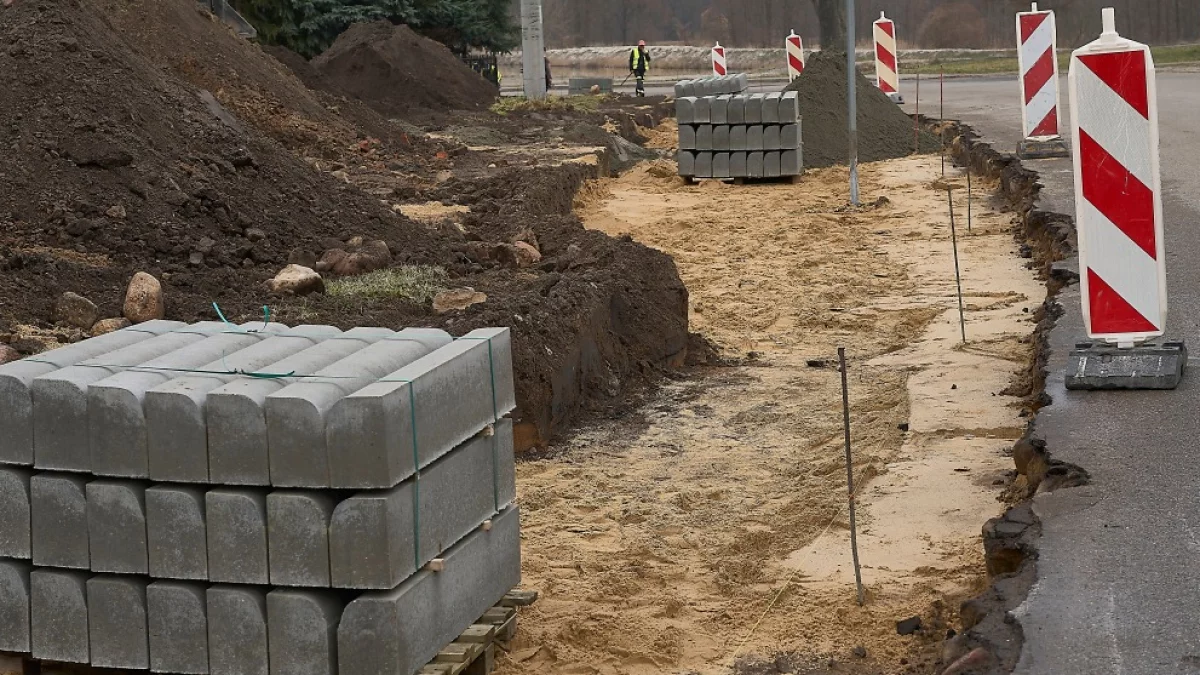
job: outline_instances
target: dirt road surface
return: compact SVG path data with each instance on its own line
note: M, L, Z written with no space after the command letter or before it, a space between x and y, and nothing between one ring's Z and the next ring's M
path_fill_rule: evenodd
M730 364L708 367L672 383L633 414L586 428L542 458L521 464L518 479L524 522L525 586L543 591L543 598L523 619L521 638L501 661L502 673L663 673L778 672L760 664L782 658L801 672L930 672L960 601L984 586L980 527L1003 509L999 500L1011 462L1004 454L1022 430L1022 384L1015 375L1031 356L1032 315L1045 291L1018 255L1010 217L976 202L971 234L966 231L965 199L957 207L969 342L960 341L946 192L937 157L917 157L863 167L864 208L846 209L845 169L813 171L798 185L732 186L713 181L685 187L668 162L644 164L621 178L593 183L576 203L588 227L629 236L673 256L690 291L692 327L720 347ZM869 602L856 606L849 552L839 376L836 347L848 348L861 555ZM924 628L915 636L897 636L895 621L921 615ZM961 175L946 179L962 188Z

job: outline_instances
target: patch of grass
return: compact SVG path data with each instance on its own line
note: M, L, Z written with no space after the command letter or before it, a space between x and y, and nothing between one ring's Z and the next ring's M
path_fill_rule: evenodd
M491 106L490 111L500 115L506 115L516 112L596 112L607 95L552 96L539 100L533 100L522 97L502 97L498 102Z
M1156 65L1164 64L1200 62L1200 45L1171 45L1173 46L1153 47L1151 49Z
M326 286L326 295L333 299L352 302L367 300L396 299L409 301L422 305L432 301L433 297L446 288L448 276L444 268L431 266L402 266L375 271L364 275L339 278L327 281Z
M902 73L911 74L919 72L923 75L937 75L941 73L960 75L977 75L1015 73L1019 70L1018 61L1015 56L982 56L978 57L939 59L921 62L901 63ZM1171 45L1152 47L1151 49L1156 65L1200 62L1200 45ZM1060 51L1058 55L1060 71L1064 76L1070 67L1070 51Z

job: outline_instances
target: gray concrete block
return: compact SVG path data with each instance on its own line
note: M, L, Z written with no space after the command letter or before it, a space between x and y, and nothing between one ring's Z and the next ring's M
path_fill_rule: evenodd
M330 456L326 428L328 413L347 396L363 389L403 367L452 342L451 336L443 330L407 328L317 372L313 375L267 396L265 407L272 486L319 488L331 486Z
M748 74L742 73L736 74L736 92L745 92L749 87L749 78Z
M156 578L206 580L208 575L205 511L205 493L201 488L170 485L157 485L147 489L145 495L149 567L150 575Z
M269 584L269 576L266 493L247 489L214 489L205 493L206 511L208 566L208 579L213 582L241 584Z
M207 601L205 589L202 585L157 581L147 586L147 608L149 632L150 668L153 673L177 673L185 675L206 675L209 671L208 654L209 650L208 639Z
M763 98L762 94L752 94L745 97L744 116L746 125L761 125L763 122L762 114Z
M676 114L677 122L681 125L695 123L695 110L696 100L694 96L687 95L682 97L677 97L676 102Z
M768 125L764 127L763 146L764 150L777 150L781 149L781 127L778 125Z
M91 664L98 667L145 670L150 668L146 589L148 582L143 578L100 575L87 580L87 592L89 637Z
M86 487L90 567L91 571L130 574L149 574L148 557L145 484L127 481L96 480L88 483Z
M711 151L713 144L713 126L705 124L697 126L696 131L696 141L695 145L697 151Z
M472 437L475 433L512 411L516 406L510 330L506 328L477 329L336 403L329 416L328 433L333 484L337 488L390 488Z
M211 675L269 675L269 657L266 597L263 589L229 586L212 586L207 591L207 606L209 653L209 668Z
M696 150L696 128L691 125L679 125L679 138L678 145L680 150Z
M687 96L686 89L686 81L679 81L674 86L674 96L677 102L680 99Z
M771 178L781 177L781 157L779 151L771 151L764 154L764 177Z
M30 479L31 509L31 531L32 559L35 565L86 570L90 568L88 545L88 530L85 487L87 479L81 476L62 474L35 474Z
M49 569L35 569L30 574L31 622L31 654L37 659L70 663L89 663L88 609L86 587L88 573Z
M698 152L696 158L696 177L701 178L711 178L713 166L713 152Z
M760 151L748 153L747 165L748 167L748 173L750 178L761 178L765 176L764 153Z
M679 175L685 177L691 177L695 175L695 152L682 150L677 153L678 171ZM336 473L336 469L333 471Z
M712 98L710 104L710 120L713 125L723 125L728 124L728 107L730 99L729 95L723 95Z
M748 177L748 157L746 152L732 152L730 155L730 171L731 177L738 178L743 178Z
M31 559L31 517L30 508L31 502L30 487L31 471L20 467L8 467L0 466L0 558Z
M89 426L89 385L112 376L132 366L137 366L206 339L213 333L225 329L220 322L201 322L137 342L128 346L37 377L32 382L35 467L41 469L91 472L91 462Z
M266 417L263 409L267 396L297 381L293 378L273 379L247 378L232 382L209 393L206 407L210 479L214 484L270 486L270 467ZM263 368L263 372L307 374L315 373L379 341L397 333L383 328L354 328L334 338Z
M260 332L238 332L228 325L223 332L210 335L185 347L142 363L139 369L119 372L88 386L88 427L91 471L97 475L137 478L149 478L148 429L144 401L148 391L179 376L178 370L204 368L223 357L260 342L271 334L288 330L283 324L269 324ZM248 331L262 326L261 321L251 324L244 324L241 328Z
M330 583L329 525L335 504L333 497L318 492L276 491L267 495L269 567L271 584L281 586L328 587Z
M728 151L730 148L730 127L727 125L713 126L713 151Z
M332 585L336 588L369 589L392 589L514 501L516 496L512 422L506 419L497 424L494 434L477 436L432 464L422 472L419 481L410 480L390 490L360 493L339 503L334 510L329 530ZM419 518L414 518L414 502L418 502ZM419 526L419 547L413 548Z
M693 107L693 117L692 122L696 124L711 124L711 99L706 94L696 98Z
M25 359L0 365L0 410L5 411L0 417L0 464L34 465L33 409L32 383L35 378L132 345L168 331L186 326L183 322L163 321L152 321L43 353L32 359Z
M732 151L744 151L748 150L748 127L741 125L730 127L729 149Z
M307 591L275 590L267 594L267 603L270 661L270 672L274 675L338 675L337 631L344 605L337 595Z
M0 652L29 653L31 648L30 639L30 579L31 565L25 562L0 558Z
M730 125L740 125L745 124L745 113L746 99L744 95L731 96L727 108L727 120Z
M780 156L782 176L798 176L803 174L802 156L800 151L796 150L783 150Z
M769 124L780 124L779 107L781 96L779 93L772 93L764 96L762 106L762 121L764 125Z
M793 91L783 93L778 103L778 119L781 124L791 124L800 121L800 113L798 99L798 93Z
M443 572L420 571L393 591L365 593L349 604L344 611L338 631L339 671L344 674L412 675L460 634L520 581L520 538L518 509L514 505L496 518L490 531L477 531L465 538L443 556Z
M713 176L716 178L731 178L730 157L730 153L726 152L721 152L713 154Z
M746 148L750 151L760 151L764 149L765 138L764 137L764 127L760 125L747 126L747 135Z
M780 129L780 147L784 150L798 150L802 145L801 128L799 124L784 124Z
M149 476L154 481L203 483L209 481L208 437L206 419L206 405L208 393L240 378L236 375L220 375L211 373L233 371L255 373L281 360L341 334L340 330L331 326L316 326L302 325L270 335L264 334L259 342L198 367L207 373L178 377L145 391L144 402Z

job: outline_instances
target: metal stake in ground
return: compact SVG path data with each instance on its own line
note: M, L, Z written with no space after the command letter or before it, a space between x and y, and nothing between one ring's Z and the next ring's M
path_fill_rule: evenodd
M941 142L941 169L942 177L945 178L945 130L944 123L945 119L944 106L944 70L940 73L939 84L939 96L940 100L939 113L939 135Z
M970 160L968 159L966 164L967 184L968 197L967 210L967 221L969 234L972 234L973 206L973 198L972 175Z
M850 200L853 206L860 206L860 195L858 173L858 129L857 116L856 69L855 4L854 0L846 0L847 26L847 67L849 136Z
M952 236L952 242L956 281L961 334L963 343L967 342L965 330L965 318L963 298L956 232L953 199L952 192L954 188L947 188L950 214L950 221Z
M852 556L855 574L858 604L862 606L865 602L856 538L855 495L851 443L847 366L844 347L839 347L838 352L842 389L845 449L848 481L848 505Z
M920 154L920 149L919 141L920 135L920 81L921 71L917 68L916 79L916 84L914 126L914 154Z

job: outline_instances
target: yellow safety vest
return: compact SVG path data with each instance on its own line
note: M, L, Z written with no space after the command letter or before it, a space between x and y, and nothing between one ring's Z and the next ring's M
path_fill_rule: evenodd
M650 68L650 62L636 47L632 50L631 57L632 70L634 71L644 69L647 73Z

